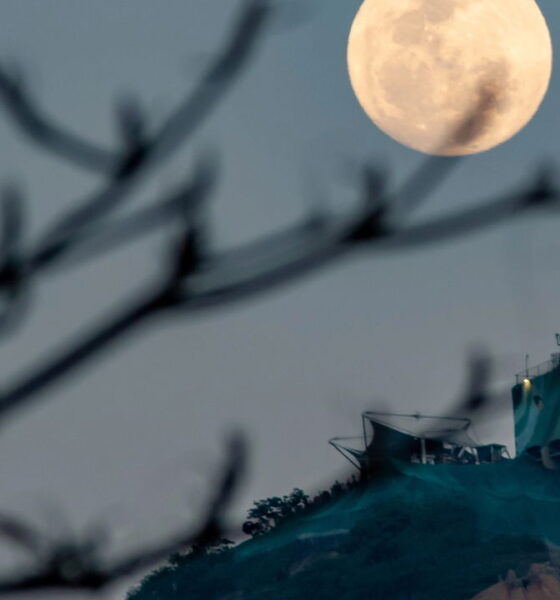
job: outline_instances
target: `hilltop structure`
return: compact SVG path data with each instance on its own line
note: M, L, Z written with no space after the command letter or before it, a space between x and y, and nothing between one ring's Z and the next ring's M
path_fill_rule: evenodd
M368 411L362 414L362 436L330 438L329 443L357 468L363 476L394 459L405 462L435 465L444 463L467 464L477 464L494 463L511 458L505 445L495 443L482 445L477 442L473 433L471 420L467 418L432 416L415 413L410 414ZM560 458L560 353L553 353L549 360L516 374L516 382L511 391L515 426L516 456L525 455L551 468L555 466L555 460Z
M480 444L475 440L471 428L471 419L459 417L445 417L416 414L408 414L367 411L362 414L363 435L358 437L334 437L328 442L357 468L363 476L380 467L390 459L395 459L407 462L436 465L444 463L473 464L494 463L510 457L506 446L499 444Z

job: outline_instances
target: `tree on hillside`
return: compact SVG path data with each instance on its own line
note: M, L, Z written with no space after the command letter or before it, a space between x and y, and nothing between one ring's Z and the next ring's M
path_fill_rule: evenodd
M300 488L295 488L290 494L282 497L272 497L260 500L254 502L254 506L248 511L248 519L243 525L242 529L244 533L253 537L267 533L290 518L304 511L309 505L309 498Z

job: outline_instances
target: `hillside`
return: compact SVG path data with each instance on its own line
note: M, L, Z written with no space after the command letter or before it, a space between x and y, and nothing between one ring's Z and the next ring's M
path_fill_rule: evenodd
M366 488L352 491L323 508L223 553L164 567L149 575L138 588L130 592L128 600L313 600L366 600L390 598L396 600L468 599L495 583L510 570L524 575L533 563L545 563L549 560L548 543L560 544L560 476L525 458L486 465L416 465L395 463L397 474Z

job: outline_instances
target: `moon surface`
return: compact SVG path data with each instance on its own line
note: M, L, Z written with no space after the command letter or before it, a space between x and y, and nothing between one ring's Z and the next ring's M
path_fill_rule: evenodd
M452 156L478 153L494 147L511 138L531 120L546 94L552 70L552 45L546 21L534 0L364 0L350 30L347 55L351 84L364 111L381 130L402 144L425 153Z

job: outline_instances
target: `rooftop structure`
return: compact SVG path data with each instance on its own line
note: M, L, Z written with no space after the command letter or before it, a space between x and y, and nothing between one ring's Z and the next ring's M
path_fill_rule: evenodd
M471 429L471 422L469 418L430 416L416 413L410 414L367 411L362 414L362 436L332 438L329 443L357 468L364 475L380 464L392 459L427 464L450 463L465 463L478 464L498 461L509 457L506 446L498 444L481 445L474 439Z

